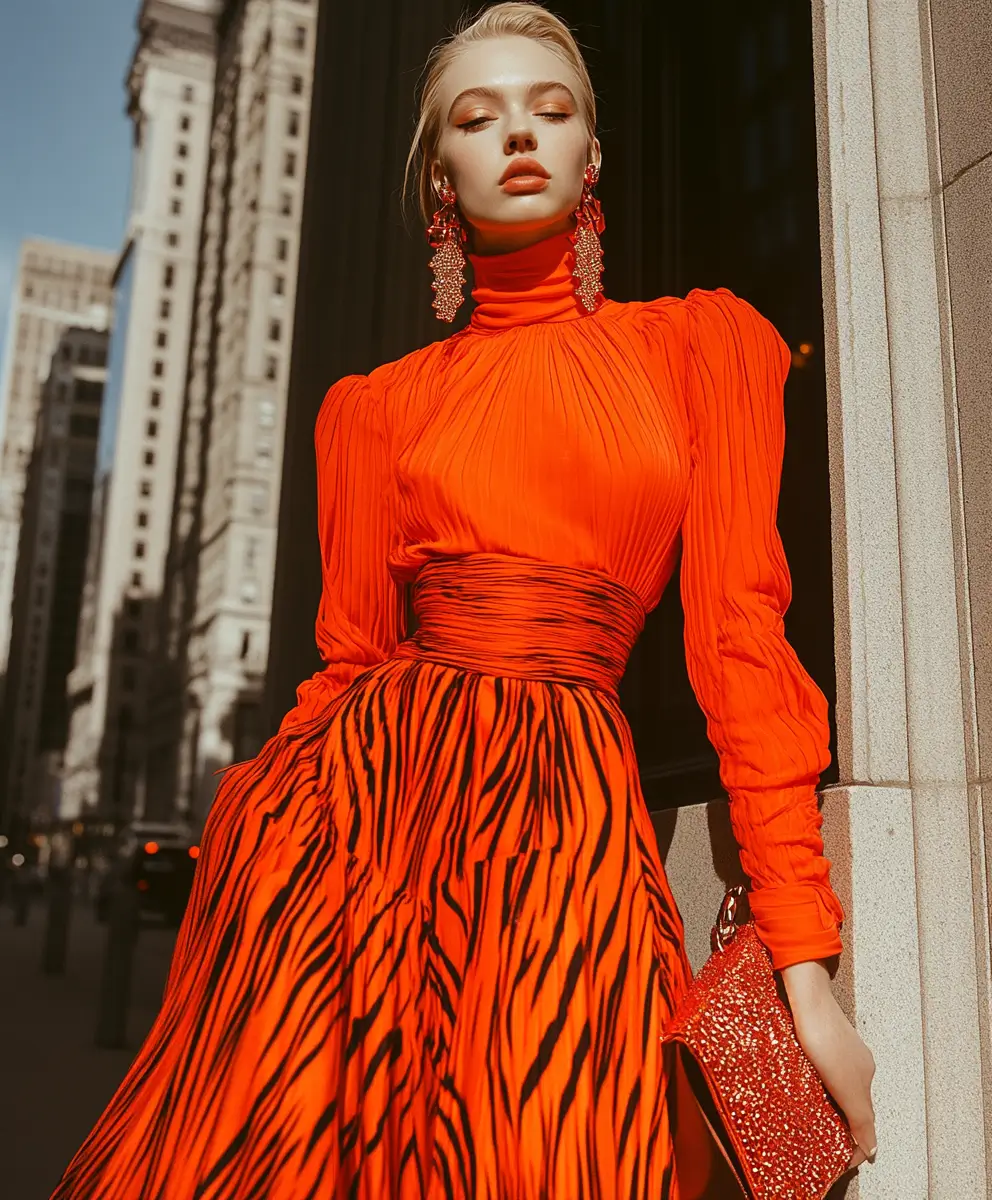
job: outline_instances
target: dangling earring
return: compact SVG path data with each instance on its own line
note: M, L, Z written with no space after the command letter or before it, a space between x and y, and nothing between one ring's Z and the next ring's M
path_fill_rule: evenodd
M575 248L575 267L573 274L576 295L589 312L594 312L603 299L600 280L603 268L602 263L603 253L599 235L606 227L600 201L592 194L599 177L599 166L590 163L585 170L582 194L579 205L574 212L576 225L570 236Z
M442 204L435 212L427 232L429 244L436 252L429 263L435 276L431 285L435 295L432 304L438 319L449 322L453 320L464 299L462 288L466 281L464 273L466 261L461 245L467 240L467 234L460 221L455 204L456 196L454 190L446 182L437 189Z

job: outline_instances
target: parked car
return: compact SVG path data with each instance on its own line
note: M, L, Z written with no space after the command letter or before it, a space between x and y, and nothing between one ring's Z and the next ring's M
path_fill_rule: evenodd
M97 891L95 905L98 921L108 921L115 890L119 887L133 888L137 894L140 919L177 927L181 921L191 891L198 849L189 827L177 824L134 822L125 828L120 837L116 855L110 869L103 877Z

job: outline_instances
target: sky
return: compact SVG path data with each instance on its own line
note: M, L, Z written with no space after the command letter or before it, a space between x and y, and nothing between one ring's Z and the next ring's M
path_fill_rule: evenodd
M121 248L130 179L131 127L126 114L125 78L136 41L135 22L140 0L0 0L0 339L6 339L11 292L21 240L28 236L40 236L112 250ZM8 348L0 349L0 366Z

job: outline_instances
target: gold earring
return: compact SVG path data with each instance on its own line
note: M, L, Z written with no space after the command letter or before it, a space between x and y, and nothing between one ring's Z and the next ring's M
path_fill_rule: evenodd
M435 212L427 231L428 242L435 251L430 263L434 276L431 286L435 294L432 305L439 320L451 323L464 300L462 288L466 281L464 273L466 260L462 247L468 236L461 222L455 205L456 197L454 190L445 181L437 189L442 204Z
M599 166L590 163L585 170L581 199L574 213L576 220L576 225L570 236L575 248L575 268L572 276L576 280L575 293L588 312L594 312L603 300L603 294L600 281L603 268L602 263L603 255L602 246L598 235L605 229L605 221L600 202L592 193L599 178Z

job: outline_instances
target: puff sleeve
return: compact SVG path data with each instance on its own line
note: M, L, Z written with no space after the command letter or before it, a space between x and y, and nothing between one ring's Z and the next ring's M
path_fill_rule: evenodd
M829 882L830 861L825 858L816 790L820 774L830 761L827 701L785 638L783 617L791 600L791 579L776 521L785 435L783 389L791 352L772 324L745 301L723 288L691 292L685 301L686 399L692 455L690 494L684 519L681 577L688 676L707 720L708 735L719 755L721 780L730 799L730 816L743 868L753 884L749 898L758 934L770 952L775 969L840 953L844 911Z
M315 718L363 672L389 656L403 636L404 618L403 590L388 571L387 556L394 530L390 481L389 442L381 397L368 376L354 375L341 378L326 394L315 425L318 525L322 570L322 592L316 623L316 642L325 667L297 689L297 706L282 720L281 729Z

